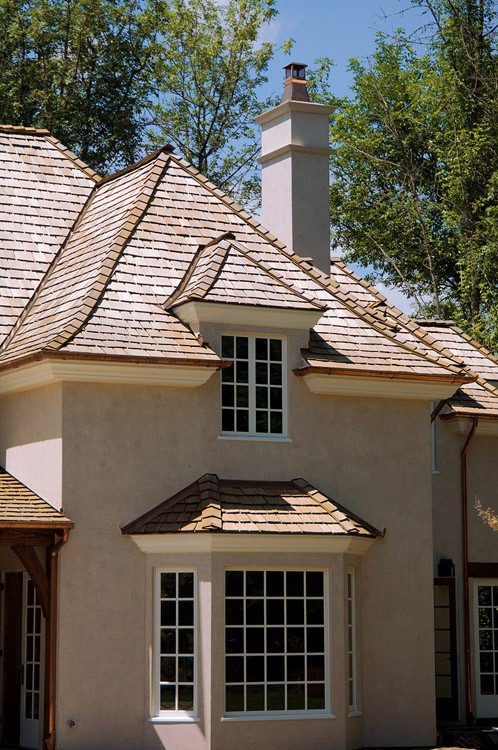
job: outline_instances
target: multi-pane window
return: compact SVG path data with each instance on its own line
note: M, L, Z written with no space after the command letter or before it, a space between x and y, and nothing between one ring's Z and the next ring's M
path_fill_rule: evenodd
M222 370L222 433L235 434L281 436L285 434L285 372L284 339L276 337L222 335L221 357L226 360L232 360L232 364Z
M41 653L41 623L42 613L40 604L32 581L29 578L26 582L25 591L26 600L25 605L25 615L26 619L25 628L24 659L25 674L24 685L24 718L29 719L39 720L40 704L40 675Z
M348 680L349 710L352 712L357 710L356 688L356 654L355 613L355 587L354 568L347 571L347 618L348 640Z
M477 586L478 598L479 655L480 691L481 695L498 695L498 585L486 585Z
M225 639L226 713L301 712L326 711L326 609L324 572L316 570L226 570L225 575Z
M195 611L194 607L195 591L195 577L193 572L159 571L157 584L159 609L158 616L157 648L158 656L158 710L160 714L172 712L188 712L193 714L195 710L194 660L195 650Z

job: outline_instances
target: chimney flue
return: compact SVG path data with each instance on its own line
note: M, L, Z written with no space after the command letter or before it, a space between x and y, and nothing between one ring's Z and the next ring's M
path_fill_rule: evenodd
M307 65L293 62L283 67L285 71L284 88L281 103L289 101L310 101L305 72Z
M258 160L262 167L262 221L277 237L298 254L305 257L312 256L313 264L328 274L330 273L330 219L329 196L329 115L334 111L333 107L311 102L306 83L306 64L291 63L285 67L284 93L280 104L255 118L262 130L262 153Z

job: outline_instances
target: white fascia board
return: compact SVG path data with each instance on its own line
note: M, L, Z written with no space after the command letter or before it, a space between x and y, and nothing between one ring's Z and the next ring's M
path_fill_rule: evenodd
M196 301L191 301L174 308L174 311L181 319L196 331L201 323L217 323L225 325L246 325L272 328L306 330L314 327L323 315L324 310L310 310L266 307L262 306Z
M323 395L392 398L419 400L438 400L450 398L462 384L434 381L399 379L392 377L374 377L344 374L330 374L310 372L302 377L310 391L314 393Z
M479 419L478 415L469 416L470 417L454 417L442 420L446 425L447 423L452 432L461 435L468 435L472 424L472 418L476 416L479 420L476 432L476 435L494 437L498 437L498 415L495 419L483 418Z
M0 394L26 390L61 381L151 385L189 388L205 384L218 368L205 366L110 362L75 360L58 360L54 359L31 363L23 366L0 372Z
M131 539L142 551L149 554L170 553L256 552L263 553L344 553L363 555L376 539L368 537L328 534L285 534L199 533L180 532L173 534L131 534Z

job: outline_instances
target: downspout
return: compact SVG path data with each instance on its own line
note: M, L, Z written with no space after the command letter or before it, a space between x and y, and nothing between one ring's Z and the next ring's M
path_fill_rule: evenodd
M472 425L468 434L460 455L461 467L461 500L462 522L462 548L463 570L463 593L464 627L465 671L466 706L466 716L467 722L471 722L473 718L472 693L471 688L470 653L470 624L469 601L468 548L468 511L467 474L467 454L478 425L478 418L474 417L472 421Z
M44 750L55 750L55 714L56 692L56 660L57 638L57 589L58 567L58 554L61 548L68 540L69 530L64 528L62 539L50 549L49 569L50 581L50 599L48 627L48 648L46 652L45 695L44 736Z

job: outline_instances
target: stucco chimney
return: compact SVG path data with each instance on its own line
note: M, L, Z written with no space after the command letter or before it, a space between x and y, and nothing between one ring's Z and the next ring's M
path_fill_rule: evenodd
M258 160L262 165L262 223L295 252L304 257L312 257L314 265L329 274L330 270L329 149L329 115L334 111L333 107L310 102L305 77L306 64L291 63L285 67L284 93L280 104L256 117L254 121L262 127L262 155Z

